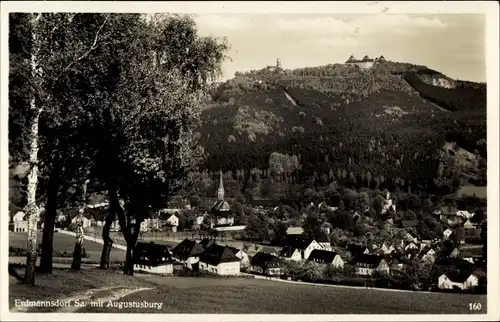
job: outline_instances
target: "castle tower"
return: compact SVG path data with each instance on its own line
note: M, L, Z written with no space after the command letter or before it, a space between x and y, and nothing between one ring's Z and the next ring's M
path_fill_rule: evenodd
M281 62L279 58L277 58L276 66L277 68L281 68Z
M223 181L222 170L220 170L220 180L219 187L217 191L217 200L219 201L223 201L224 199L224 194Z

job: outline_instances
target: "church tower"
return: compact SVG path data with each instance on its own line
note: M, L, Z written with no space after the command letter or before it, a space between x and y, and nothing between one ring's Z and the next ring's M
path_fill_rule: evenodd
M281 67L281 62L279 58L277 58L276 67L277 68L281 68L282 66Z
M224 196L223 179L222 170L220 170L220 180L219 187L217 191L217 199L218 201L222 201L224 200Z

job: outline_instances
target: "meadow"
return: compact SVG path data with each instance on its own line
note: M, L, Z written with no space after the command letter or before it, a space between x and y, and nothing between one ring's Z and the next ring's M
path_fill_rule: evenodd
M164 277L144 275L139 277L158 286L155 290L141 292L122 298L123 302L136 301L163 302L161 310L153 309L137 309L85 308L78 312L121 313L175 313L236 314L469 314L469 303L480 302L483 308L479 313L486 313L486 296L474 295L431 293L405 292L311 285L294 284L276 281L239 278L204 278Z
M66 252L73 253L75 241L75 237L73 236L54 232L54 251L61 252ZM99 263L100 261L102 249L103 245L89 240L84 240L83 246L85 249L88 257L83 259L83 263ZM27 233L13 232L9 232L9 246L12 247L27 248ZM123 262L125 258L125 252L119 249L113 248L110 255L110 262ZM37 237L37 242L41 244L42 236L42 232L38 232ZM65 261L71 261L71 258L64 258ZM24 263L25 259L21 262ZM63 260L62 258L58 260Z

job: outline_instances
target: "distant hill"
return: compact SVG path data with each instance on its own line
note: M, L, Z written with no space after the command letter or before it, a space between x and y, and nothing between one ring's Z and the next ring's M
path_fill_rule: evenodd
M461 148L478 155L478 160L486 158L486 84L458 81L424 66L386 61L375 64L372 69L364 70L357 67L340 64L289 70L267 68L246 73L236 73L234 77L213 89L212 100L207 102L202 117L203 123L199 130L206 150L209 154L205 167L210 170L224 169L228 171L247 170L254 168L268 169L270 153L275 152L298 155L302 168L294 173L294 180L303 181L312 176L320 177L323 173L338 180L365 180L367 174L381 180L389 188L415 186L421 188L435 186L436 179L451 180L461 179L480 185L485 183L479 174L461 173L448 158L443 172L443 149L446 143L455 142Z

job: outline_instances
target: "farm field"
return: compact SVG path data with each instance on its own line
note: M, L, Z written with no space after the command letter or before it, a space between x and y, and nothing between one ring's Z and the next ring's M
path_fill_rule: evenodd
M72 253L74 249L75 239L73 236L60 233L54 233L54 251L62 252L66 251ZM84 261L99 262L101 257L102 248L102 244L87 240L85 240L83 245L89 257L84 259ZM9 232L9 246L12 247L26 248L27 240L27 233ZM110 262L120 262L125 260L125 252L119 249L113 248L110 255ZM42 236L42 232L39 232L37 236L37 242L41 244ZM69 258L70 262L71 258Z
M356 289L333 287L293 284L275 281L239 278L210 278L164 277L144 275L139 278L158 285L155 290L141 292L122 298L121 302L136 301L163 302L163 307L159 310L137 309L85 308L77 312L122 313L128 312L145 313L178 313L233 314L470 314L469 303L474 302L481 302L483 309L480 313L486 313L486 295L476 295L406 292Z

